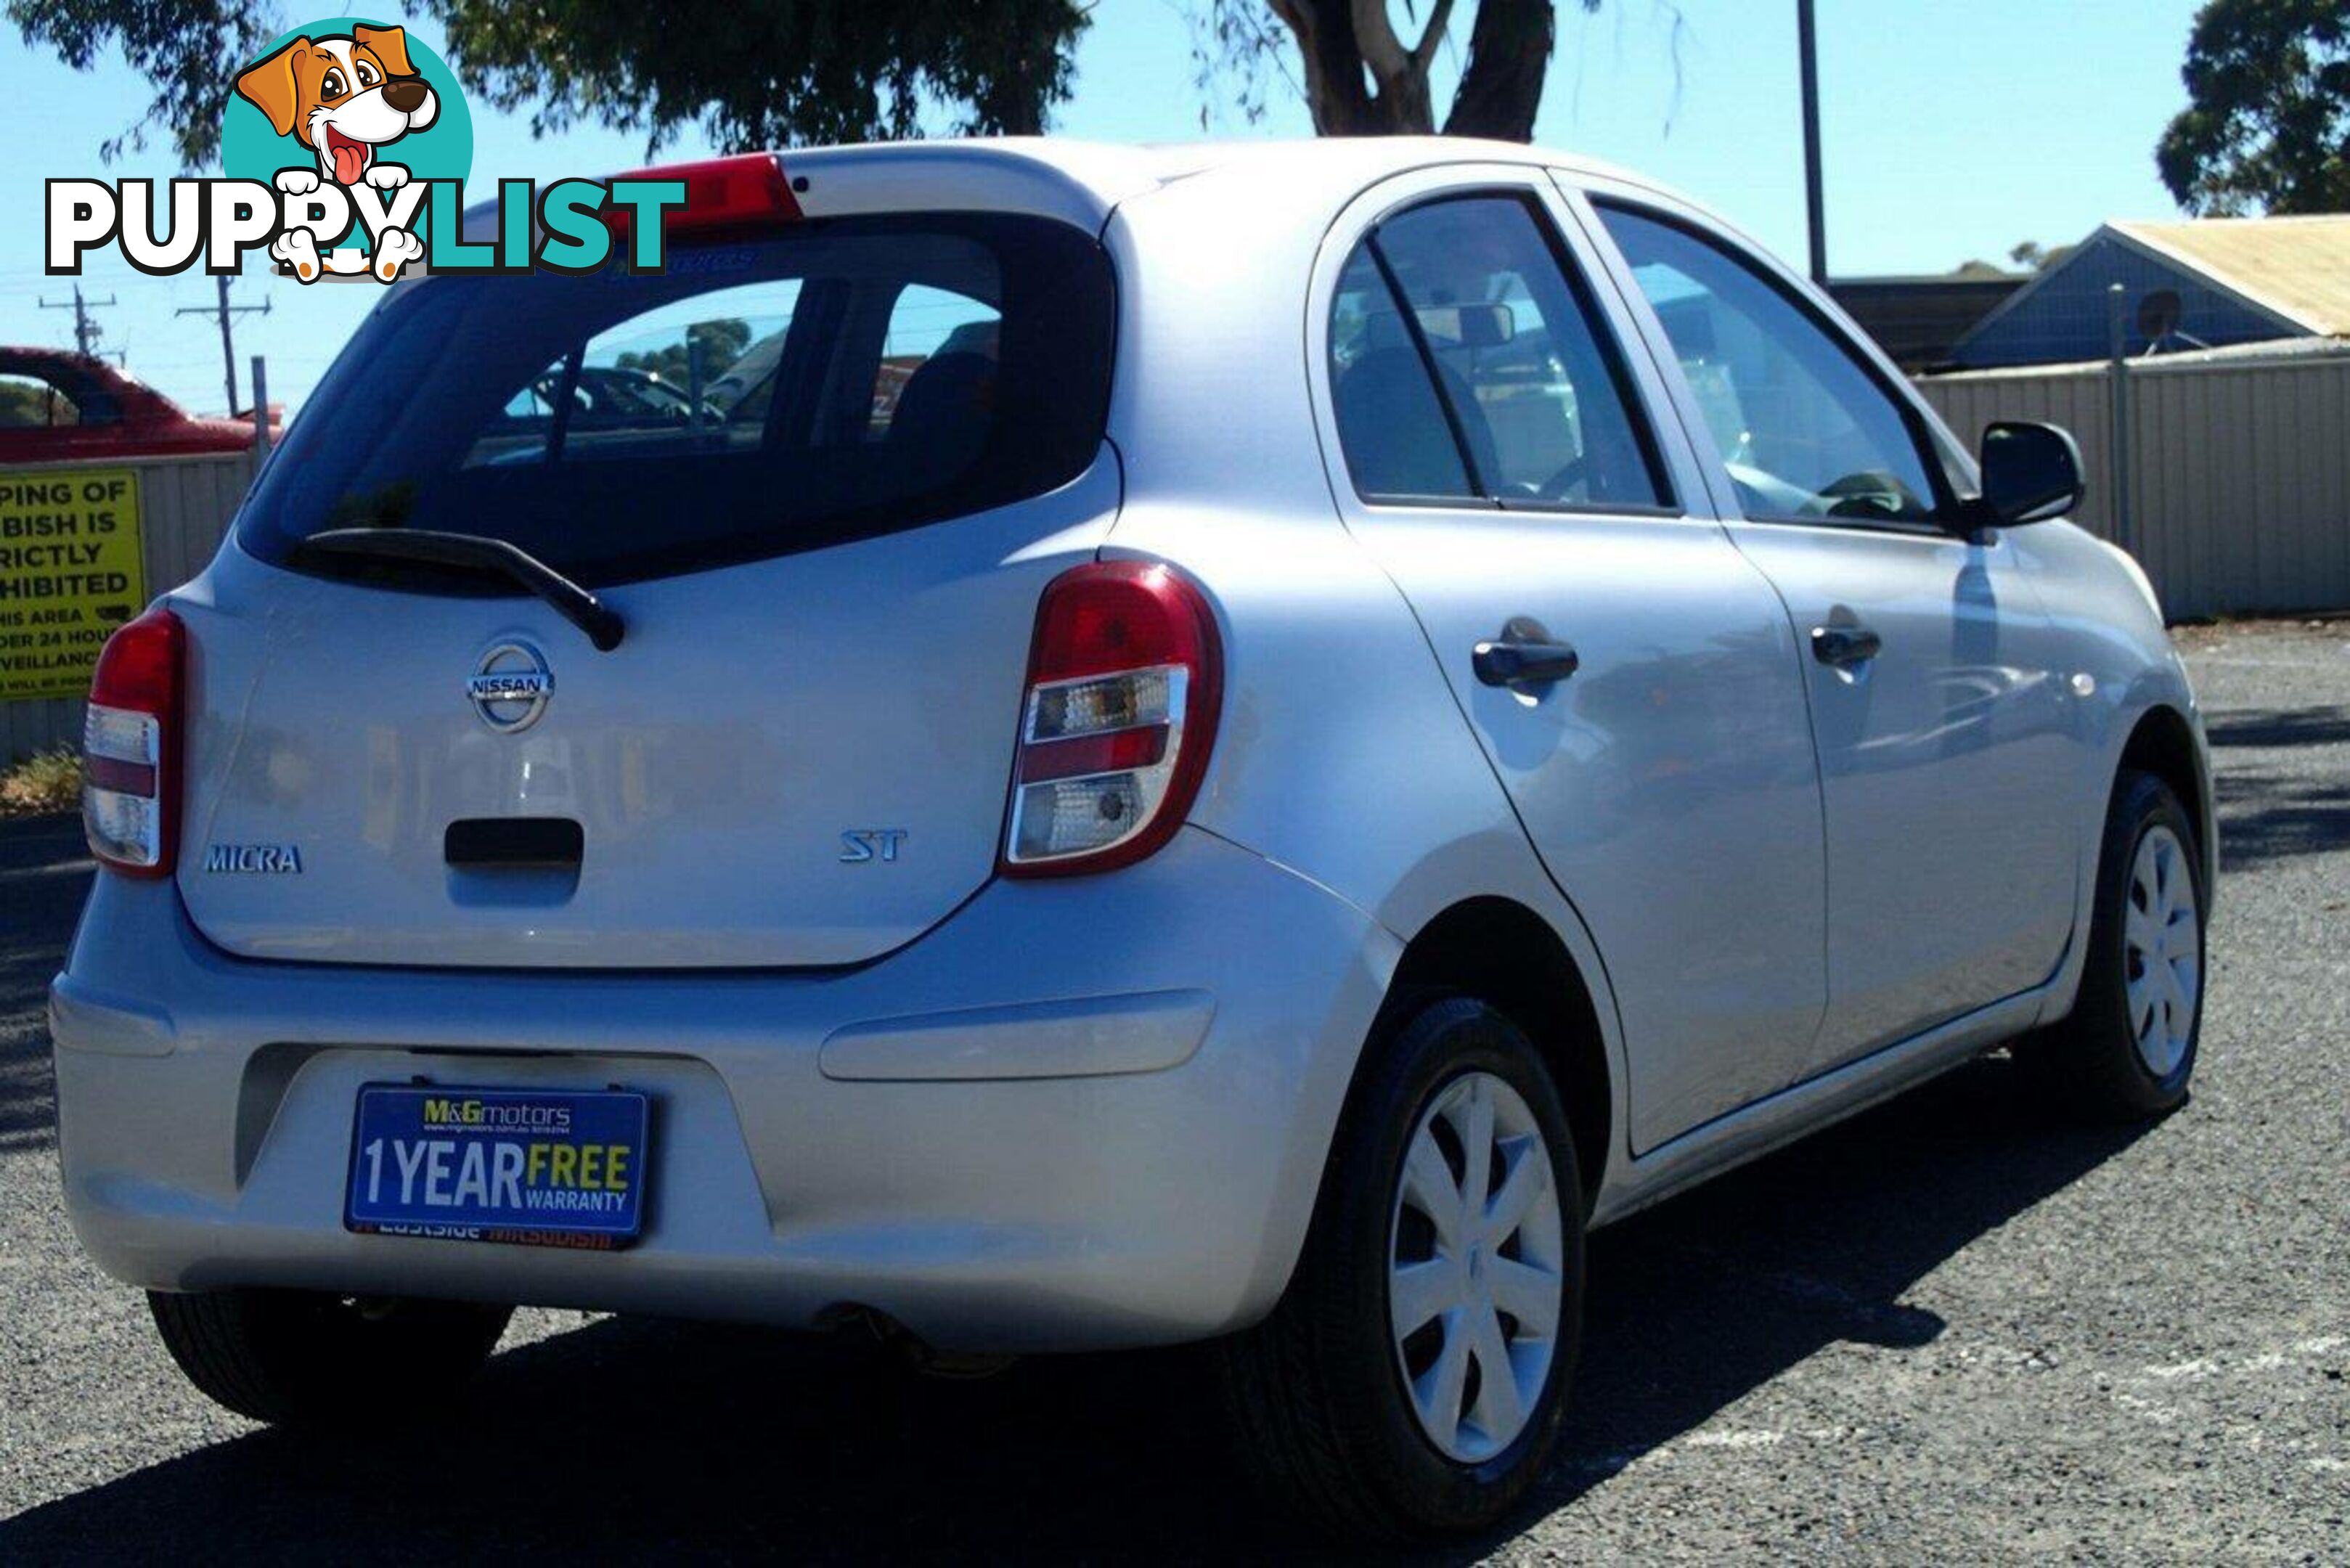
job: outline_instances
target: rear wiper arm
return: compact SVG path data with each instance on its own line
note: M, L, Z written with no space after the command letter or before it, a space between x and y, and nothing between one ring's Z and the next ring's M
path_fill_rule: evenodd
M503 573L578 627L598 651L609 651L621 644L626 628L620 617L588 590L512 543L468 534L400 528L350 528L324 531L301 540L296 552L366 559L394 560Z

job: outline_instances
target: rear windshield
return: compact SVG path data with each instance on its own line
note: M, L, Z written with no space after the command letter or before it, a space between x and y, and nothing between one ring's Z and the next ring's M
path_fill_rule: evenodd
M693 570L895 531L1001 505L1057 488L1089 466L1104 435L1115 299L1108 259L1089 234L1044 218L973 214L809 222L777 236L673 251L666 273L434 278L390 296L359 328L268 468L239 521L239 543L263 560L290 565L299 540L327 528L410 527L481 535L512 543L590 587Z

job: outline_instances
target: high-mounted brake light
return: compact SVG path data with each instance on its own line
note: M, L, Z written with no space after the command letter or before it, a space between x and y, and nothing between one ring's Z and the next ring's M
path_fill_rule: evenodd
M1105 870L1143 859L1166 843L1187 815L1209 761L1221 703L1221 648L1212 614L1198 588L1164 565L1110 561L1077 566L1056 577L1045 589L1038 610L1002 867L1006 876L1044 876Z
M778 153L758 152L641 170L613 178L623 180L683 180L687 191L684 205L665 213L665 234L800 219L802 211ZM626 231L629 214L628 208L616 208L608 216L615 229Z
M130 876L157 877L171 874L175 855L178 826L185 635L182 621L169 610L158 607L119 628L99 653L85 721L83 815L91 853L103 864Z

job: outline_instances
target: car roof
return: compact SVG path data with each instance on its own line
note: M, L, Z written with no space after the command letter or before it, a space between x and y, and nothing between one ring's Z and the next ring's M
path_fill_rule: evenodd
M1639 176L1600 161L1522 143L1456 137L1400 136L1274 140L1256 139L1126 145L1054 137L954 139L793 151L779 154L787 174L810 182L801 204L809 216L891 210L988 207L1035 212L1098 225L1118 203L1180 182L1224 177L1278 178L1298 201L1336 212L1367 187L1394 173L1449 163L1511 163L1562 170L1575 175L1648 185Z

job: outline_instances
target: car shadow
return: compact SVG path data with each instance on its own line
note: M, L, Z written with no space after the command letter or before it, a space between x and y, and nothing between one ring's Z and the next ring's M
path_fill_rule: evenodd
M1227 1448L1198 1352L1036 1360L982 1382L917 1377L864 1342L625 1319L600 1319L502 1354L472 1388L418 1388L410 1436L359 1440L257 1431L134 1472L0 1522L0 1560L60 1557L410 1560L430 1556L924 1558L1228 1560L1318 1556L1317 1542L1255 1498ZM1957 1251L2112 1157L2134 1134L2081 1129L2035 1107L2005 1059L1993 1057L1596 1237L1582 1377L1563 1456L1520 1524L1575 1497L1827 1345L1853 1339L1901 1351L1929 1343L1945 1324L1904 1293Z

